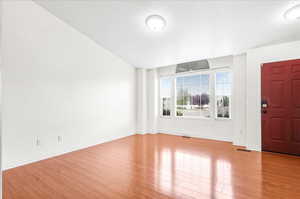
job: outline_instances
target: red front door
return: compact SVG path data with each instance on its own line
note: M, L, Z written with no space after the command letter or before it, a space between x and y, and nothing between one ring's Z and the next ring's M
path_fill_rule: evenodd
M300 155L300 60L290 60L292 61L287 61L263 64L262 69L262 101L261 105L262 123L262 149L266 151L270 151Z

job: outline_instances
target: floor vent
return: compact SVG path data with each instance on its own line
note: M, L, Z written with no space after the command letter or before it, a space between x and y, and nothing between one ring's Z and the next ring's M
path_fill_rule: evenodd
M241 148L237 149L237 151L250 152L252 151L247 149L242 149Z
M192 139L191 138L190 136L182 136L182 138L188 139Z

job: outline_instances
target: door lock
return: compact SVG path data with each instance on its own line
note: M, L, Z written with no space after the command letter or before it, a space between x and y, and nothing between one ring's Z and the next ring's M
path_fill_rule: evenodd
M261 112L264 114L268 113L267 112L268 104L267 100L262 100L261 103Z

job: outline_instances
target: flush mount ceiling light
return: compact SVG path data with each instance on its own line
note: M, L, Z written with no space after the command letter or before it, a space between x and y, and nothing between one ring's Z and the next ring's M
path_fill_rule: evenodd
M297 5L287 10L284 15L286 19L290 20L294 20L296 19L300 20L300 4L298 5Z
M147 17L145 22L148 27L153 31L157 32L163 30L165 28L166 24L166 22L164 18L158 15L151 15Z

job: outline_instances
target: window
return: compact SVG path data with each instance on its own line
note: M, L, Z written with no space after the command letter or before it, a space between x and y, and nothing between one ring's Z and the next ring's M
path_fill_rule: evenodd
M210 118L210 106L209 83L209 74L202 74L200 75L190 75L186 76L176 77L176 116L180 117L184 116L193 117L199 117Z
M229 72L217 72L215 77L216 79L215 98L216 96L216 117L219 118L231 118L230 108L231 104L231 83L232 85L231 78L231 73Z
M177 74L173 76L163 77L160 78L160 115L168 117L173 116L180 118L207 118L230 119L231 117L232 74L230 70L223 69L216 71L206 71L199 73L185 74L181 75ZM215 82L214 86L211 86L211 81Z
M161 115L164 116L171 116L171 103L172 87L173 81L172 83L173 78L171 77L164 77L160 79L160 97L161 111Z

